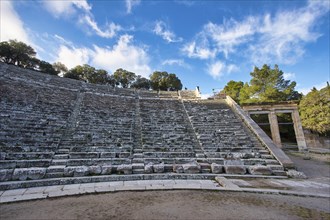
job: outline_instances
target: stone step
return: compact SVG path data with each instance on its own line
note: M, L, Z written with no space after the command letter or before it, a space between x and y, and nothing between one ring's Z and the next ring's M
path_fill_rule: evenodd
M51 166L66 165L68 160L64 159L54 159L53 161L52 159Z
M144 174L145 173L144 169L133 169L132 172L134 174Z
M264 159L274 159L274 157L272 155L268 154L261 154L261 158Z
M143 153L134 153L133 156L133 158L143 158L143 156L144 158Z
M68 159L69 158L69 154L55 154L53 157L53 159Z
M50 166L48 167L46 172L49 173L64 172L64 168L67 166L63 165L58 165L56 166Z
M144 158L133 158L132 163L144 163Z
M280 164L277 160L273 159L266 159L265 161L267 165L279 165Z
M144 163L132 163L132 166L133 170L136 169L144 169Z
M60 150L59 148L57 152L60 153L65 153L63 154L68 153L70 152L70 149L65 148L61 148Z
M287 176L287 173L285 171L277 170L272 170L273 174L273 175L280 176Z
M63 177L63 172L57 172L53 173L46 173L44 178L59 178Z
M284 167L281 165L273 165L271 164L266 166L270 167L274 172L274 170L279 171L284 171Z

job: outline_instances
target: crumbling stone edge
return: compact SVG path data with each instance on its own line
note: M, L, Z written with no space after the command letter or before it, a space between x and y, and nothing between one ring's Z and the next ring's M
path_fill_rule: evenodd
M257 123L252 120L244 111L230 96L226 96L226 101L228 105L232 108L234 112L238 114L238 115L243 121L251 130L261 142L280 163L285 169L295 168L293 161L280 149L274 143L268 136L257 124Z

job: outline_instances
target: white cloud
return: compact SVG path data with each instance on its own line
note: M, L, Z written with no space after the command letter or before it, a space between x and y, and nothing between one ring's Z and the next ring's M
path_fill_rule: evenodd
M94 46L92 61L94 65L114 72L116 69L121 68L131 71L139 75L146 77L151 73L151 69L148 64L149 62L149 57L145 49L145 48L133 45L132 43L133 37L129 35L122 35L115 46L111 48L101 48L97 46Z
M121 30L122 29L120 25L116 25L115 23L111 22L112 23L105 25L107 26L105 30L101 30L98 26L96 22L91 16L91 15L86 14L80 19L79 23L84 24L85 24L90 27L93 31L94 34L95 32L98 36L106 38L111 38L115 36L117 32Z
M164 60L162 63L162 65L170 65L170 66L174 65L181 66L187 68L191 68L189 64L188 66L187 62L186 64L184 60L180 59L166 59L168 60Z
M135 73L142 76L147 77L151 74L151 69L149 66L149 57L145 48L137 46L132 44L133 37L129 35L124 35L119 38L117 43L111 48L107 47L101 47L94 45L94 48L87 48L85 47L79 48L72 46L65 45L61 45L58 54L56 61L59 61L63 63L69 68L84 64L89 64L97 68L101 68L106 70L110 72L114 72L117 68L122 68Z
M90 50L86 48L78 48L61 45L58 52L58 57L56 61L58 61L66 65L69 69L74 67L78 65L81 65L89 63L90 58L91 50Z
M50 12L54 17L59 18L62 16L70 16L78 12L78 9L88 12L90 11L92 7L90 6L86 0L74 1L70 0L62 1L52 1L44 0L43 2L44 6L48 12Z
M222 53L226 59L233 54L246 57L253 63L257 65L265 63L294 64L304 55L305 51L304 47L307 43L316 41L321 35L314 30L319 18L329 12L329 3L326 1L309 1L306 6L295 10L287 11L279 11L272 16L270 14L253 16L248 17L241 21L237 21L233 19L225 20L222 24L208 23L204 26L201 32L196 35L192 41L184 45L182 51L189 57L203 59L212 59Z
M217 61L208 65L207 72L215 79L219 79L226 74L229 74L238 70L238 67L232 64L227 65L227 64L221 61Z
M295 73L283 73L283 78L286 80L291 80L295 79Z
M135 6L139 5L141 2L141 0L125 0L126 7L126 11L128 15L129 14L132 12L132 8Z
M28 44L31 44L31 41L24 26L24 24L17 13L16 12L11 1L0 1L0 41L6 41L12 39L16 39L20 41L22 41Z
M199 42L198 45L196 41L195 41L184 45L184 47L180 50L189 57L192 58L207 59L214 58L216 55L216 50L214 49L209 48L208 45L204 44L204 45ZM207 43L206 41L205 43Z
M307 95L313 88L314 87L319 90L325 87L326 87L327 83L326 82L322 82L322 83L314 85L309 87L306 87L302 88L298 86L300 85L297 86L297 91L304 94L305 95Z
M175 37L177 36L171 31L169 29L165 23L166 22L161 21L157 21L153 30L153 32L157 35L162 37L163 39L169 43L175 42L179 42L182 41L182 38Z
M93 15L91 11L92 10L92 6L88 4L87 0L65 1L50 1L44 0L44 6L53 16L57 18L63 17L77 18L80 25L87 30L91 29L91 31L88 31L89 34L94 33L99 36L105 38L111 38L115 36L118 31L122 30L122 27L112 22L108 24L106 24L103 30L100 28L95 20Z

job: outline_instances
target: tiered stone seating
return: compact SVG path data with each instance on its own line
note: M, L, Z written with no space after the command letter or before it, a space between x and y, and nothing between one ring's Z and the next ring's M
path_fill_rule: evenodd
M283 168L258 141L224 101L214 100L184 100L184 97L190 97L189 92L180 99L178 92L168 91L149 91L115 88L104 85L93 85L79 81L52 76L0 63L0 181L23 180L32 180L46 178L61 178L94 175L158 173L166 172L189 173L224 173L245 174L248 166L253 174L255 169L264 174L283 174Z
M46 169L50 164L53 156L58 146L66 124L72 110L76 94L66 90L61 89L55 90L45 87L40 87L36 85L29 85L21 81L2 78L0 81L0 140L0 168L4 174L1 179L11 179L38 178L25 176L20 177L21 172L35 171L39 172L38 177L45 175Z
M260 143L251 133L247 128L234 113L224 100L202 100L198 101L183 101L195 132L206 157L211 159L211 161L221 164L225 164L228 161L236 160L241 162L238 164L247 165L269 165L270 169L275 167L272 165L280 165Z
M159 98L159 95L158 91L154 91L142 90L137 90L137 92L140 98L142 99L155 98Z
M173 164L180 164L190 162L194 158L196 158L196 152L198 152L197 142L194 139L192 131L187 122L186 116L180 101L176 100L154 100L150 101L141 99L140 101L142 144L143 156L145 164L152 163L157 164L162 163L166 164L169 171L173 170Z
M199 99L196 97L196 91L188 90L183 90L178 93L180 93L180 97L185 100L195 99Z
M79 169L83 166L95 166L96 171L92 174L101 174L103 166L109 171L103 173L108 175L112 171L116 170L117 166L123 164L131 164L132 153L134 146L134 138L132 129L134 125L135 111L134 113L135 99L128 97L106 96L85 93L80 106L80 110L79 114L73 122L75 123L64 136L60 143L59 150L56 155L52 165L62 169L65 176L75 175L69 170ZM52 176L62 176L61 171L59 172L53 172ZM91 168L85 167L91 174Z
M159 91L159 98L163 98L174 99L178 99L178 92L176 91Z

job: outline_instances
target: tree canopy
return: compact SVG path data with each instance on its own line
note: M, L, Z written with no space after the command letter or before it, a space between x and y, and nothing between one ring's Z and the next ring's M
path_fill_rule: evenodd
M149 89L151 88L151 84L150 80L139 75L138 75L134 83L132 83L131 88L142 89L150 90Z
M322 134L330 134L330 87L328 83L327 86L319 91L315 87L305 96L301 99L299 106L300 114L303 127Z
M107 71L100 69L98 70L93 67L88 65L89 64L84 64L83 66L79 65L71 69L67 72L64 75L65 78L69 78L78 80L82 80L89 83L100 84L106 84L108 81L108 75Z
M37 60L35 59L36 53L34 49L30 46L22 42L15 40L8 40L10 41L6 41L0 42L0 57L1 61L7 63L17 65L23 67L31 67L31 63L32 64L36 63Z
M246 83L233 81L228 82L223 91L241 104L246 103L252 103L273 102L295 100L301 99L302 95L295 90L296 83L295 81L285 80L283 76L283 71L280 70L276 64L273 69L269 66L265 64L261 69L255 67L253 72L249 73L252 77L250 83Z
M63 63L59 62L56 62L52 64L53 68L59 73L66 74L64 73L68 72L68 69Z
M241 81L235 82L237 81L232 80L227 83L228 84L224 87L223 92L224 92L232 98L237 102L239 102L240 96L240 92L244 85L245 84Z
M131 84L135 81L136 77L136 74L132 72L130 72L121 68L119 69L117 69L113 74L115 81L116 79L117 85L121 85L122 88L129 88Z
M10 64L16 65L25 68L33 69L47 74L54 75L63 74L63 77L68 78L85 81L85 82L97 84L107 84L113 86L120 86L123 88L149 89L151 88L155 90L168 90L173 91L182 89L182 84L179 78L173 73L162 72L156 71L150 76L150 80L146 78L129 71L119 68L111 75L105 70L101 69L97 69L87 64L77 66L69 70L62 62L56 62L51 64L46 61L40 60L36 58L36 51L30 46L21 41L13 40L0 42L0 61Z
M182 84L180 80L176 75L177 74L170 73L170 74L165 71L161 72L160 71L156 71L150 76L151 88L154 90L159 90L168 91L166 90L172 91L181 90L182 88Z

